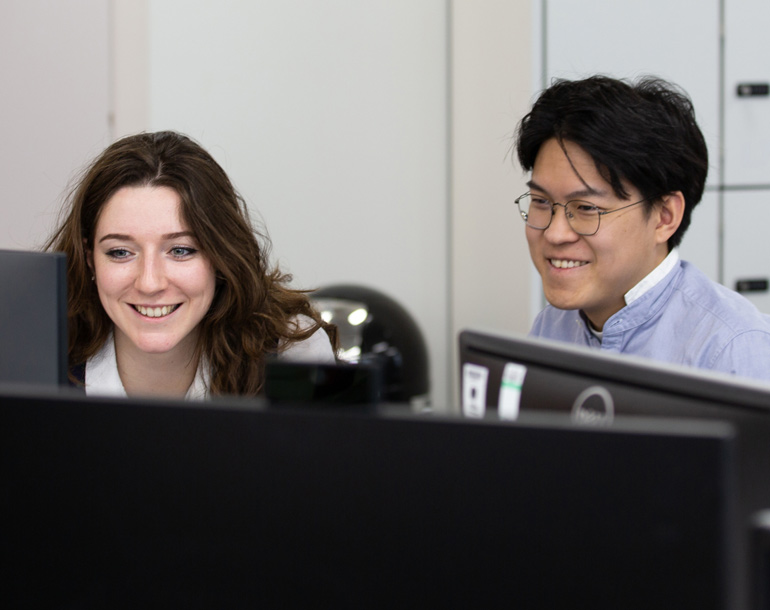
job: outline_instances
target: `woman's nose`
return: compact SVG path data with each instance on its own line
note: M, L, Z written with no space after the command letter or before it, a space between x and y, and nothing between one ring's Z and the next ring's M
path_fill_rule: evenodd
M167 279L161 262L156 257L150 256L143 256L140 262L139 271L135 283L138 290L147 293L155 293L161 291L167 286Z

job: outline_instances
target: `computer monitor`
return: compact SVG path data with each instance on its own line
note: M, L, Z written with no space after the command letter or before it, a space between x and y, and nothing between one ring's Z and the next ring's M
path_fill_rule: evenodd
M753 380L621 354L609 354L598 350L566 343L508 333L466 330L459 334L460 381L463 413L469 416L491 416L514 420L521 410L555 410L569 412L576 420L611 422L613 415L626 415L730 418L745 416L770 420L770 384Z
M575 424L614 425L619 419L652 417L672 421L678 418L727 421L735 426L738 437L738 466L741 562L749 562L749 521L755 512L770 507L770 385L762 382L619 354L607 354L595 349L509 333L465 329L459 336L460 383L463 415L470 417L513 419L534 412L561 412L569 415Z
M770 610L770 510L765 510L756 514L752 520L752 547L754 562L752 588L752 601L754 610Z
M737 593L734 572L734 436L731 426L716 422L690 422L662 426L653 419L605 428L572 426L562 414L537 414L515 423L305 409L275 410L244 402L199 404L85 397L61 390L55 395L0 393L0 490L3 524L3 601L10 606L61 607L417 607L650 609L662 608L734 609Z
M0 250L0 357L0 383L18 383L38 385L61 385L67 382L67 309L66 256L62 253L48 253L24 251Z

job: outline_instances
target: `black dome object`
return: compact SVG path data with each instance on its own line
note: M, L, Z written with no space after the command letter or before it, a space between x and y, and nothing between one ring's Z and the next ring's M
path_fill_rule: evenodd
M429 401L430 386L428 353L422 333L413 318L399 303L375 289L357 285L333 285L316 290L311 296L311 300L324 319L338 326L340 341L339 360L349 362L373 362L382 366L383 388L383 400L393 402Z

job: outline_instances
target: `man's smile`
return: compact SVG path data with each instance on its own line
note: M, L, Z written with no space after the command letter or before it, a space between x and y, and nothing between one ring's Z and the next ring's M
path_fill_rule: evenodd
M562 269L567 269L579 267L588 264L587 261L582 261L566 259L548 259L551 265L557 268Z

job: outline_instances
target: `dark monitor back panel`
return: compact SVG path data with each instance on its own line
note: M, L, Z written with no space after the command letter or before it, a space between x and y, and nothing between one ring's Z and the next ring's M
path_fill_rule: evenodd
M507 365L517 367L520 373L516 390L520 412L562 412L569 415L606 414L610 405L613 416L680 418L727 421L737 426L741 439L740 466L741 497L744 511L748 516L754 511L770 507L770 384L622 355L606 353L569 344L522 336L476 331L463 331L459 336L460 359L460 380L467 381L466 365L477 366L487 375L484 387L486 416L493 419L499 417L498 407L505 392L503 379ZM611 418L600 421L610 424Z
M243 408L242 404L198 407L183 404L7 394L0 398L0 501L2 508L3 599L12 606L100 608L155 606L195 608L224 607L330 607L621 608L735 608L733 530L734 525L733 436L729 427L713 423L659 426L653 421L607 429L574 428L557 415L514 424Z
M49 253L0 250L0 356L0 382L42 385L59 385L66 383L67 351L67 319L66 256L61 253Z
M601 386L610 390L616 414L670 417L674 416L695 418L752 415L770 418L770 384L730 376L716 372L674 365L626 355L609 353L571 344L517 335L465 330L459 336L460 362L460 380L464 383L463 368L466 364L477 364L488 373L484 389L486 409L496 411L505 393L504 373L507 363L521 367L520 404L521 410L555 410L572 412L579 396L590 387Z
M770 510L765 510L756 514L752 520L752 536L753 566L752 593L753 609L758 610L770 610Z

